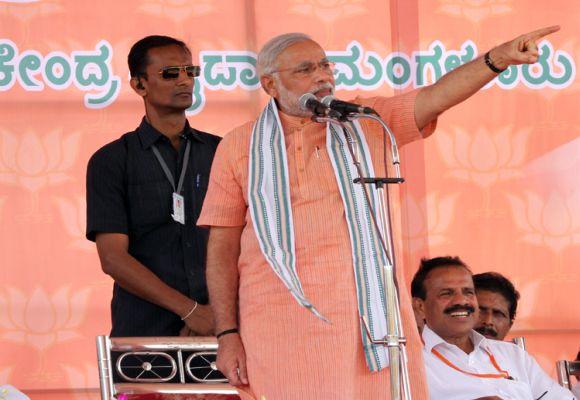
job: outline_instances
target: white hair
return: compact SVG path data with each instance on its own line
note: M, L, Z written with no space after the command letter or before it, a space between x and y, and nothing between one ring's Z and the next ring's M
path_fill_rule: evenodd
M258 76L260 79L263 75L272 73L277 68L276 61L278 56L289 47L296 43L307 41L312 41L311 37L303 33L287 33L275 37L269 40L262 48L258 54L257 59L257 70Z

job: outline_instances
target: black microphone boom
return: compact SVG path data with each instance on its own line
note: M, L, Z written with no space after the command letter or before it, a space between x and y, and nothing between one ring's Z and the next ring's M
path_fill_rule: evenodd
M376 111L370 107L363 106L353 103L346 102L338 99L331 95L327 95L322 99L322 103L329 108L338 112L342 115L355 114L353 113L364 114L370 114L379 115Z
M311 93L305 93L299 98L299 102L300 106L303 110L310 111L316 116L321 117L327 117L336 118L341 117L339 113L333 110L326 105L319 101L315 95Z

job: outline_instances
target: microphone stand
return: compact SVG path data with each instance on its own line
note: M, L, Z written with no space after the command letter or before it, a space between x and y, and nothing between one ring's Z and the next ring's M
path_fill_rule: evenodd
M386 185L403 183L404 179L400 175L400 165L398 149L394 135L386 123L377 115L352 113L338 119L329 117L313 116L312 119L317 122L330 122L337 123L341 126L348 144L348 148L359 176L353 182L362 185L364 195L370 210L370 214L388 262L383 267L383 280L386 309L387 335L381 339L372 337L367 321L361 317L367 336L372 344L388 347L391 400L412 400L411 395L406 348L406 340L403 329L399 303L398 288L395 271L395 252L390 214L388 189ZM395 177L364 177L357 154L355 136L353 132L352 121L358 118L365 118L377 121L382 126L384 133L390 137L392 161L395 171ZM373 210L367 185L374 185L378 192L379 204L379 210Z

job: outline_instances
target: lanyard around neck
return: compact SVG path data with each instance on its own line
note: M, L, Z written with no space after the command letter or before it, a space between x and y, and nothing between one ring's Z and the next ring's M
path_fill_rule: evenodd
M464 374L480 378L503 379L513 379L507 371L501 369L497 363L492 353L486 349L484 349L489 358L491 363L494 367L500 374L481 374L465 371L459 368L446 358L438 351L432 347L431 352L443 362L448 366Z
M171 184L174 192L180 194L181 192L188 163L190 151L191 143L186 137L187 144L185 150L184 158L177 187L175 186L175 182L173 176L168 167L166 163L156 146L152 144L152 149L165 174L167 178Z

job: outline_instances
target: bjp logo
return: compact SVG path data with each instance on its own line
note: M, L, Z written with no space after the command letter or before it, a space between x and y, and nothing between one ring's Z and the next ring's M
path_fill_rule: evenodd
M42 188L59 184L73 178L67 173L76 160L81 136L79 132L64 136L61 130L55 130L45 135L41 135L30 131L21 135L17 135L4 130L0 130L0 183L10 184L22 187L32 192L36 192Z
M40 16L45 16L64 12L64 8L59 0L0 0L0 15L4 14L12 16L24 22L28 22L35 17Z
M86 240L85 236L86 224L86 201L84 196L62 197L56 195L53 199L57 206L60 214L63 226L70 238L70 246L75 249L94 252L94 244Z
M492 16L505 15L511 13L513 0L440 0L439 12L452 16L465 18L472 22L477 24L484 19Z
M212 0L198 0L194 1L188 0L144 0L139 8L142 12L156 16L163 16L168 18L177 23L181 23L192 17L198 17L210 14L214 11L215 7Z
M580 244L580 189L567 195L553 191L547 197L542 197L532 192L527 192L523 198L515 195L507 195L512 209L514 221L522 232L521 240L534 245L545 246L557 253L568 247Z
M464 127L453 127L453 133L439 132L436 137L440 155L449 168L448 175L463 181L469 181L483 188L488 188L497 181L502 181L522 176L520 169L525 161L527 140L531 132L530 128L522 128L516 131L512 126L505 126L492 132L480 126L473 132L468 132Z
M5 287L0 293L0 339L20 343L26 343L41 351L46 349L54 344L81 337L77 330L84 320L90 289L71 290L69 286L64 286L51 293L47 293L46 289L41 287L34 288L30 293L26 293L13 287Z
M429 243L429 246L437 246L442 245L448 242L449 238L446 233L450 226L454 216L457 194L441 195L437 192L433 192L428 194L419 201L409 195L405 197L405 205L407 209L406 215L408 219L404 229L405 240L411 253L424 249Z
M315 17L327 24L332 24L339 19L364 14L369 12L362 0L293 0L294 5L290 7L289 12Z

